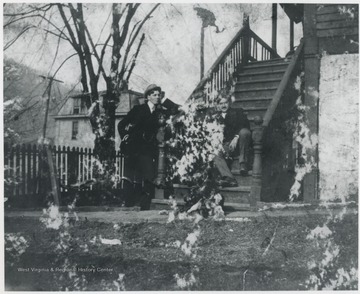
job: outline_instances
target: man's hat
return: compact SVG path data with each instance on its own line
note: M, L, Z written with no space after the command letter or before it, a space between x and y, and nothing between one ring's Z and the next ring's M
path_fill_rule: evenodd
M161 87L156 85L157 84L153 84L149 85L146 89L144 93L144 97L146 98L148 93L151 91L156 90L158 90L161 94Z

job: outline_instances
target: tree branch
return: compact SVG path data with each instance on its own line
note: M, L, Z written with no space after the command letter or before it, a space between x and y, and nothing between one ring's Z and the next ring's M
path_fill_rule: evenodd
M139 26L138 29L137 29L135 34L132 39L129 43L129 47L131 47L140 31L145 22L151 17L151 15L157 8L160 4L159 2L158 4L156 4L153 8L146 16L142 21Z
M103 76L106 81L107 78L106 73L104 69L102 64L102 60L99 56L96 50L96 47L89 32L87 27L84 22L84 29L86 33L92 47L92 49L94 53L94 55L98 62L98 72L96 75L98 79L99 77L100 72L102 72ZM109 40L111 36L109 36L107 41L108 43L108 39Z
M124 66L126 63L127 56L129 52L130 47L128 46L126 50L121 70L119 71L119 64L121 56L120 50L123 46L126 39L128 33L131 20L140 4L135 4L135 7L131 4L127 4L128 10L125 20L123 25L121 35L118 29L118 33L114 38L113 51L113 55L111 67L111 73L116 73L116 76L113 76L112 81L114 89L123 79L124 73ZM116 27L118 28L118 23Z
M63 20L65 27L66 27L71 39L71 44L74 48L79 54L79 55L81 54L81 50L77 41L74 33L72 29L68 20L67 19L64 11L61 4L57 4L58 9Z
M106 47L108 46L108 42L109 42L111 38L111 34L109 34L109 35L105 42L101 51L101 54L99 64L102 64L103 63L103 59L105 54ZM98 74L99 76L100 70L100 66L99 69Z
M16 37L7 43L4 47L3 51L7 50L12 45L18 40L20 36L24 34L24 33L30 29L36 27L32 25L30 26L28 26L23 29Z
M119 75L121 76L125 74L125 68L127 60L127 58L131 48L132 48L133 44L137 37L141 29L144 24L151 16L151 15L156 9L160 4L156 4L145 17L141 22L136 31L132 39L130 39L125 51L125 54L121 70ZM136 23L135 27L137 25Z
M97 88L98 78L95 74L93 65L92 58L88 44L86 40L85 29L84 19L83 17L82 4L80 3L77 4L77 9L75 9L73 5L69 3L70 12L71 12L78 37L79 41L79 44L83 49L84 58L86 62L87 73L89 74L89 80L91 91L91 95L96 101L98 98L98 90Z
M138 47L134 56L133 59L130 69L128 72L128 74L126 80L127 84L129 81L129 79L135 66L137 57L139 53L140 49L145 38L145 35L144 32L140 40ZM127 68L126 66L126 68L125 71Z
M54 79L56 75L63 65L71 58L77 55L77 53L75 53L71 55L66 58L57 69L53 75L53 77Z
M11 16L9 17L18 16L22 16L30 14L36 11L41 11L45 12L49 10L54 4L53 3L49 3L39 7L34 8L31 10L26 12L18 13L4 13L3 16ZM29 5L29 7L31 7L32 8L34 6Z
M71 42L70 38L69 40L65 33L58 34L53 32L54 31L49 31L51 30L44 29L44 31L60 38L69 42L70 44Z
M37 15L32 15L24 16L19 18L13 19L3 25L3 28L5 28L16 22L24 19L38 17L43 17L39 14L35 14Z

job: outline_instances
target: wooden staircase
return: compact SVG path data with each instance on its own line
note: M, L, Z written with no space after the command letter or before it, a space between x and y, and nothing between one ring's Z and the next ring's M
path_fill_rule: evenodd
M225 49L196 88L190 98L195 103L200 102L211 108L219 92L225 89L236 97L232 107L243 108L249 119L253 142L253 159L252 170L247 177L240 176L239 163L234 160L231 170L240 186L236 187L223 188L219 191L225 198L225 210L245 210L256 209L257 204L260 200L263 173L262 160L263 138L265 134L269 134L282 124L281 120L273 118L279 118L279 112L287 112L295 104L295 100L284 97L287 92L291 90L291 81L299 71L299 57L302 53L303 41L291 58L282 58L249 28L246 22L244 26ZM165 198L165 192L159 189L156 193L155 199L152 200L152 209L166 209L168 202ZM184 196L188 193L189 187L181 185L174 185L175 195L178 205L182 205ZM157 178L161 180L161 173ZM297 96L292 93L292 97Z
M235 101L232 106L238 108L243 108L249 119L251 124L251 129L255 126L254 119L257 115L263 118L265 113L269 106L290 62L290 61L283 58L278 58L270 60L251 62L241 68L240 73L235 76L235 82L234 91Z

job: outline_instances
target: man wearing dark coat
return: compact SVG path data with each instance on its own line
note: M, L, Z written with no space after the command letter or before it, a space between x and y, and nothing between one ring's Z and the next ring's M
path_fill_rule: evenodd
M129 202L140 205L141 209L145 209L149 208L150 202L154 194L154 182L156 174L156 163L158 155L158 143L156 137L159 127L159 116L167 114L165 112L178 106L170 100L166 99L164 104L167 109L161 106L161 88L155 84L151 84L145 89L144 96L146 100L145 104L137 105L131 109L124 119L121 120L118 125L118 130L121 140L121 151L125 156L125 174L137 187L137 195Z
M248 153L249 146L251 139L250 124L246 115L241 108L230 108L231 98L229 97L220 97L217 105L219 112L217 116L218 122L224 125L223 135L224 135L223 141L224 155L215 157L214 162L222 178L220 182L223 186L238 186L235 178L231 172L225 158L228 158L239 161L240 169L240 175L245 176L247 175Z

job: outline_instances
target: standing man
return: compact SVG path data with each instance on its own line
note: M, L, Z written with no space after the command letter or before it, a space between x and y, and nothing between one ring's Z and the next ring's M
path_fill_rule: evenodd
M231 96L225 97L220 96L217 107L219 111L218 118L219 122L224 125L224 130L223 147L225 152L224 157L218 156L215 157L214 162L222 178L220 184L224 186L238 186L235 178L232 174L224 158L231 158L229 159L239 160L240 168L240 175L245 176L247 175L248 151L251 139L250 124L246 115L241 108L230 108Z
M120 147L122 152L125 156L125 169L126 174L134 183L136 187L133 199L129 199L128 204L140 205L140 209L148 209L151 201L154 195L154 182L156 175L156 162L158 155L158 143L156 137L159 126L159 116L164 114L164 109L160 106L162 98L162 92L160 86L151 83L145 90L144 95L146 102L143 104L134 106L128 113L124 119L119 122L118 127L118 131L121 139L121 143ZM177 106L176 104L167 99L165 105L169 108Z

